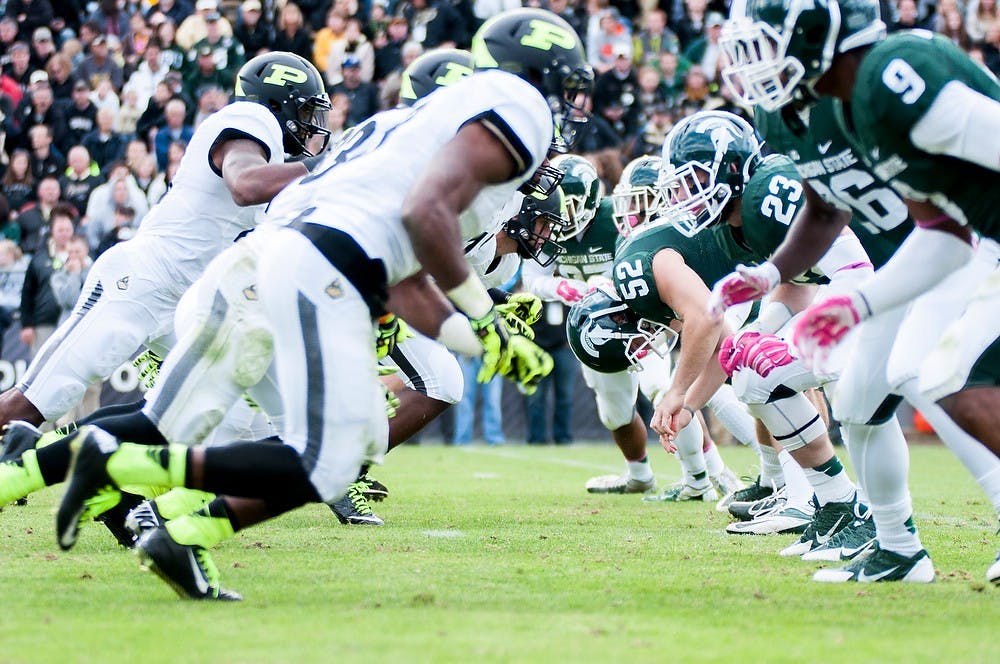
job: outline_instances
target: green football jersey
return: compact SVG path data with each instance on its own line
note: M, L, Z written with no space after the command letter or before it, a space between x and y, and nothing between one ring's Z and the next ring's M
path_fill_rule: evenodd
M660 299L652 269L653 259L660 250L672 249L681 255L685 262L702 280L710 288L717 281L731 272L736 265L709 233L701 233L692 238L686 237L669 224L664 224L634 235L621 243L615 256L613 275L616 290L629 307L642 316L667 325L677 317L675 312Z
M1000 101L1000 85L992 75L974 62L950 40L926 31L916 30L893 34L871 48L862 60L852 94L851 119L865 159L879 176L889 181L904 196L918 200L928 200L950 216L988 237L1000 240L1000 176L997 172L974 163L945 155L928 153L914 145L910 133L926 115L943 89L956 81L995 101Z
M913 228L904 202L888 183L873 174L860 157L861 152L845 129L843 107L839 99L823 96L804 116L790 115L790 110L767 113L758 109L755 118L756 126L772 150L786 155L794 162L799 174L821 198L831 205L852 214L851 226L876 268L881 267L891 256Z
M614 259L616 243L620 238L612 216L613 206L610 198L604 198L599 205L594 220L584 233L559 243L566 249L566 253L559 256L556 262L556 273L560 276L586 282L589 278L599 275L609 276Z

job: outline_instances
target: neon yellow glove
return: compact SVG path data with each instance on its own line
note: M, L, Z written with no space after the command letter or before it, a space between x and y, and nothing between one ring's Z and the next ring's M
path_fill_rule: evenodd
M397 415L401 402L397 395L384 383L379 381L385 396L385 406L387 418L392 419ZM379 377L387 376L396 373L397 368L393 366L387 366L379 365L377 371Z
M389 313L381 317L376 332L376 353L377 359L383 359L392 353L398 344L409 338L413 338L415 335L404 321L393 314Z
M138 371L138 378L140 383L147 389L151 389L154 387L160 367L163 361L157 354L148 349L133 360L133 365Z
M534 339L534 332L530 327L540 319L542 307L542 300L535 295L530 293L514 293L508 297L506 303L496 305L495 309L505 322L512 333L522 335L530 339Z
M490 309L488 313L479 319L469 319L473 330L483 347L482 366L477 376L477 382L482 383L488 383L496 374L505 375L510 363L504 353L510 333L494 309Z
M550 354L526 337L521 335L512 335L509 340L505 353L508 359L507 363L509 368L506 377L516 383L521 394L530 395L536 391L539 382L553 370L554 362Z

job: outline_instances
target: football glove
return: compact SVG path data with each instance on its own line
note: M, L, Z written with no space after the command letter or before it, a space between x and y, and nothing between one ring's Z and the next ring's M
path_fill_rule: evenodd
M400 408L401 402L397 395L383 383L380 380L379 383L384 393L385 399L385 406L387 419L393 419L398 413L398 409ZM397 372L397 368L393 366L387 366L379 365L377 373L379 377L391 375Z
M415 336L404 321L393 314L389 313L379 319L376 334L376 356L380 361L392 353L398 344L407 339Z
M508 359L508 370L504 375L515 383L519 391L525 395L532 395L537 389L538 383L553 370L554 364L552 357L530 339L520 334L511 336L505 349L505 354Z
M808 308L802 313L793 330L793 342L799 351L803 359L810 368L823 366L827 355L832 347L838 344L851 329L871 314L861 294L854 293L831 297Z
M502 319L497 316L495 308L489 310L482 318L468 319L483 348L482 365L477 376L477 383L487 383L498 373L504 375L509 367L509 362L504 353L508 341L510 336Z
M529 293L515 293L508 296L505 303L496 305L495 309L512 333L522 335L530 339L534 339L534 332L530 327L537 322L541 316L542 302L536 295Z
M774 289L780 281L780 275L776 267L770 261L756 266L737 265L736 270L716 283L713 288L710 296L708 309L711 316L716 319L721 318L729 307L745 302L759 299Z
M139 383L144 386L147 390L154 387L160 367L163 361L157 354L148 349L133 360L133 365L138 371L138 375Z

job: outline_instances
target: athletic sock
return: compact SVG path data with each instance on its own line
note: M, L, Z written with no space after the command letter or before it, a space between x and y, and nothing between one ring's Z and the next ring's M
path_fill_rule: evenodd
M813 496L813 489L803 470L787 450L783 450L777 454L785 482L787 504L792 505L807 505ZM762 445L762 450L766 448Z
M189 448L181 445L157 446L140 445L132 443L121 443L118 448L108 459L106 467L107 473L118 486L134 485L183 486L185 481L188 452Z
M37 447L34 451L37 456L37 464L46 486L50 486L65 481L72 456L70 445L71 438L67 437L57 440L43 447Z
M194 512L176 518L167 522L165 526L172 539L179 544L200 546L204 548L210 548L222 541L231 538L236 532L222 498L216 498L208 504Z
M648 460L648 454L638 461L627 461L628 475L629 477L638 481L648 482L653 479L654 475Z
M723 461L716 445L712 444L703 452L705 460L706 468L709 477L716 477L722 474L727 469Z
M872 516L875 523L878 541L881 548L907 556L911 556L921 550L923 547L912 518L912 514L906 511L910 506L910 501L908 495L906 500L896 504L876 507L872 507Z
M685 480L700 488L707 484L707 473L703 448L703 431L697 419L693 419L688 425L678 433L674 441L677 448L676 456L684 472Z
M784 463L781 460L780 454L772 447L760 445L760 461L761 465L760 482L761 486L773 486L779 488L786 485L786 480L783 470ZM791 458L786 451L784 453L787 457Z
M198 510L213 500L217 496L213 494L193 489L178 487L157 497L153 501L159 514L166 520L171 520Z
M826 462L812 468L803 469L806 477L813 488L820 507L831 502L848 502L855 499L856 493L856 488L844 469L838 457L835 455Z

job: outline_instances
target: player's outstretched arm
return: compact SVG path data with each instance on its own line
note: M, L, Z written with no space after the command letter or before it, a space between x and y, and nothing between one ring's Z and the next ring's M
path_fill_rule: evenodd
M800 214L791 225L785 239L775 252L770 261L778 270L782 282L787 281L801 274L819 263L821 259L851 220L851 214L835 207L822 199L808 183L804 182L806 205Z
M262 146L254 140L240 138L223 141L216 145L210 155L213 163L222 175L235 203L240 206L247 206L267 203L291 181L308 173L307 166L302 162L270 164Z

